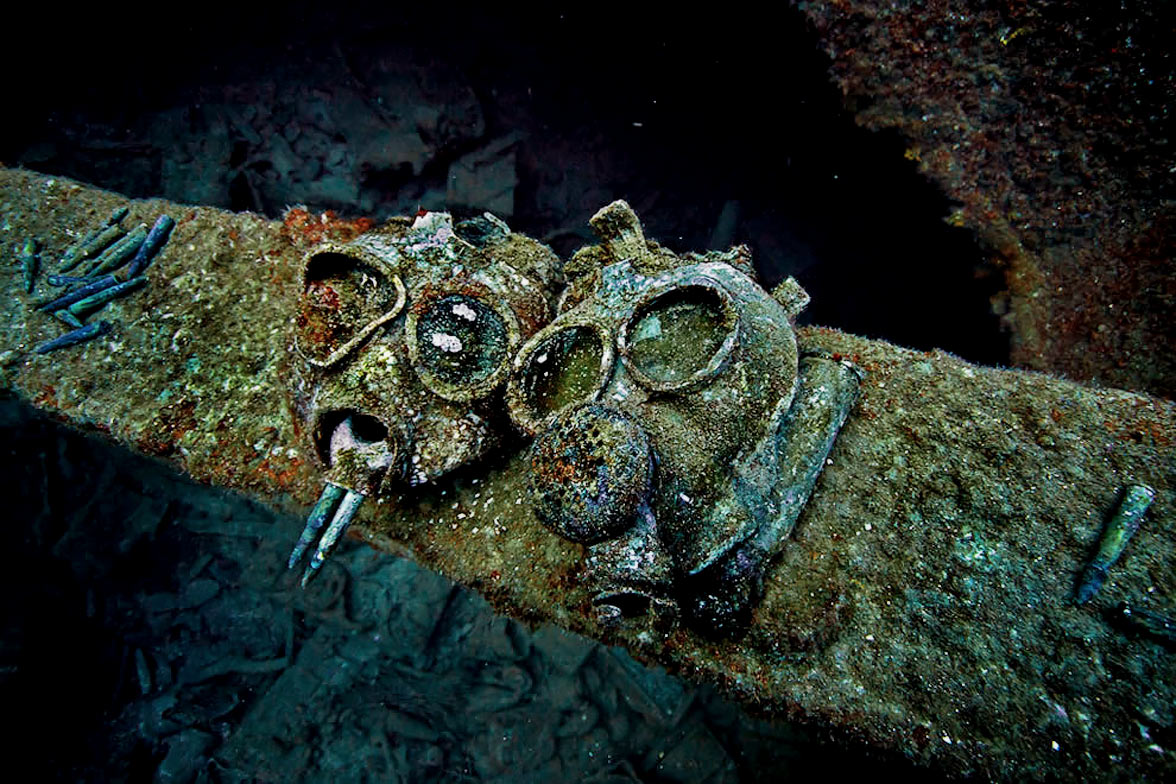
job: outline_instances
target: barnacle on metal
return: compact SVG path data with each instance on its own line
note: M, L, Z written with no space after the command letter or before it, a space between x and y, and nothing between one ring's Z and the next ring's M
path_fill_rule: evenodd
M519 345L547 322L560 274L559 260L545 245L511 232L501 220L488 215L455 224L448 213L429 212L410 219L396 219L347 243L327 242L316 246L304 259L292 344L295 412L306 424L327 485L288 561L292 569L319 539L303 581L309 580L345 531L365 499L427 483L486 454L499 438L494 402Z
M576 271L560 315L522 347L514 361L506 399L517 426L537 436L529 458L536 517L556 534L586 546L585 575L595 589L598 618L609 623L640 615L673 616L680 611L700 631L732 636L745 628L760 594L764 571L790 534L857 395L859 375L848 363L818 356L799 361L791 320L808 299L795 280L779 289L779 302L753 282L747 250L678 257L645 238L635 213L622 201L602 209L591 222L604 244L579 252L570 266Z

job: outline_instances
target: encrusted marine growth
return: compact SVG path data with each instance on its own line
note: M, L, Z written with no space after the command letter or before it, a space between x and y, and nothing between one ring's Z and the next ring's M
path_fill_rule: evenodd
M765 568L791 532L857 395L859 374L846 363L816 356L799 360L792 320L808 298L791 279L772 297L756 284L746 249L680 257L645 239L638 219L626 203L618 201L597 213L591 223L605 244L580 251L568 265L573 278L558 319L537 333L515 358L507 395L512 418L522 429L537 436L530 456L536 516L554 532L587 547L586 575L595 588L599 618L615 623L639 615L676 615L679 608L698 629L719 635L742 631L759 597Z
M315 452L324 466L326 485L288 562L292 569L318 540L303 578L304 583L315 574L366 498L398 486L427 483L486 454L500 434L492 403L519 345L550 319L550 304L559 282L559 260L547 246L512 232L504 223L490 214L455 224L448 213L428 212L411 219L397 219L346 244L324 243L305 257L294 339L294 405L312 437Z

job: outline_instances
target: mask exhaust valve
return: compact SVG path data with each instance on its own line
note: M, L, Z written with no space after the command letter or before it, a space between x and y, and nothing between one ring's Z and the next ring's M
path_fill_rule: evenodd
M288 569L294 569L318 538L318 543L314 550L301 580L303 589L314 578L347 530L367 496L377 490L396 455L395 446L386 429L372 418L353 414L345 417L334 429L330 437L330 461L333 469L288 560ZM365 492L351 488L361 486ZM325 524L325 531L318 537Z
M288 560L288 569L292 569L298 564L317 537L329 516L330 522L318 543L301 580L301 586L305 588L334 549L354 518L365 498L363 494L332 483L328 481L309 517L305 526Z
M345 488L327 482L308 519L306 524L288 560L288 569L293 569L317 538L320 530L339 502L347 492Z
M313 554L301 580L301 585L304 589L321 567L349 526L364 500L365 496L355 491L342 488L328 483L327 487L339 491L344 491L344 496Z

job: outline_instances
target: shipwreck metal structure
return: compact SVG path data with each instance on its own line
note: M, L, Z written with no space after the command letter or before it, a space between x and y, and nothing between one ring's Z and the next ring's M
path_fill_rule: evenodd
M980 772L1002 777L1099 776L1120 765L1140 776L1172 770L1176 662L1162 622L1176 608L1176 524L1173 517L1175 405L1161 399L1110 389L1093 389L1037 373L976 367L941 352L919 353L831 330L805 327L795 334L798 351L861 369L860 397L829 451L813 491L785 545L762 572L762 597L739 635L703 634L691 623L617 624L595 610L601 585L585 576L585 546L549 531L557 515L536 515L532 459L522 438L511 436L430 482L380 491L356 513L352 532L378 548L410 557L484 594L500 611L531 621L546 620L613 643L689 677L717 682L730 695L766 713L806 720L957 774ZM238 490L303 515L322 491L322 471L296 390L294 330L307 285L307 256L326 243L349 243L373 227L294 209L281 221L159 202L135 202L69 181L13 169L0 174L0 243L14 260L32 236L50 272L61 253L120 207L145 224L166 213L177 220L168 243L146 269L147 285L108 305L108 331L65 349L39 354L34 349L62 333L61 324L37 305L42 282L29 294L20 264L2 282L7 305L0 314L2 386L62 421L166 460L198 480ZM1078 606L1074 592L1107 522L1128 485L1147 485L1156 498L1095 597ZM680 462L709 448L704 440L676 439ZM706 565L709 549L686 546L678 561ZM653 327L638 320L627 331L630 347ZM604 230L605 248L615 255L627 238ZM413 365L407 340L388 359ZM502 345L516 346L538 323L513 337L504 329ZM717 293L713 300L719 324L726 312Z

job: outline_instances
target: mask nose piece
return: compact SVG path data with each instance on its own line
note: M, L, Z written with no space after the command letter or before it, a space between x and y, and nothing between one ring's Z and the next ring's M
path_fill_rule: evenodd
M652 479L653 461L648 439L640 425L625 413L604 405L590 403L570 409L560 414L533 444L531 453L532 485L538 519L551 530L569 540L589 545L615 538L634 525L641 505L648 497Z

